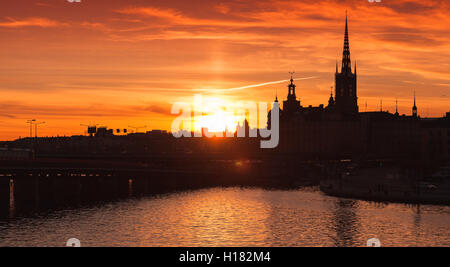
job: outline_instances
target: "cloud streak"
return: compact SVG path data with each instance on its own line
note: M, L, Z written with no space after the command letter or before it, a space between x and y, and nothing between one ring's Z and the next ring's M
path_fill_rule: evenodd
M59 22L57 21L39 17L30 17L32 18L17 19L9 18L8 17L6 21L0 22L0 27L12 28L27 27L40 27L44 28L57 27L66 26L69 24Z
M291 80L282 80L280 81L276 81L268 82L257 84L244 86L231 88L225 89L194 89L194 91L198 91L214 93L221 92L226 92L237 91L247 89L260 87L264 86L277 84L284 83L289 81ZM296 81L301 80L306 80L318 78L319 77L306 77L302 78L297 78L295 79Z

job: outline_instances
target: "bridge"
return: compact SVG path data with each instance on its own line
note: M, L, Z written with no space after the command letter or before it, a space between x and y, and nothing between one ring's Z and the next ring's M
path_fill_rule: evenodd
M135 196L142 196L180 190L184 190L213 185L212 181L216 182L222 179L210 179L214 177L218 178L218 174L206 171L184 171L165 169L138 169L116 168L55 168L19 167L9 168L1 167L0 172L0 214L8 211L12 200L15 209L23 211L42 209L67 205L72 205L127 198Z
M311 171L308 164L302 165L297 162L291 166L277 166L273 169L268 162L242 160L242 161L231 160L215 161L203 159L185 160L184 162L168 163L141 163L137 162L65 159L40 159L36 160L20 160L0 161L0 217L4 214L8 214L12 206L17 211L31 212L39 210L93 203L113 200L152 195L176 191L197 189L218 186L245 186L284 187L297 186L307 173L311 177L318 177L317 173ZM307 184L312 181L307 179Z

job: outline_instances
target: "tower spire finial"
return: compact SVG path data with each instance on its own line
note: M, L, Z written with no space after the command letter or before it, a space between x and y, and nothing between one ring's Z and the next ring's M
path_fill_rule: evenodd
M295 73L295 71L292 71L288 73L291 75L291 83L293 80L293 76Z
M342 70L343 74L345 72L350 73L351 71L351 64L350 55L349 40L348 27L348 23L347 10L346 12L345 30L344 43L343 55L342 64Z
M346 34L348 31L347 32L348 28L348 26L347 28L348 24L348 11L346 8Z
M414 90L414 104L412 112L413 112L413 117L417 117L418 113L418 110L416 104L416 90Z
M413 117L417 117L418 113L418 110L416 104L416 92L414 89L414 104L412 112L413 110Z
M290 84L293 85L294 83L294 78L293 77L295 73L295 71L293 71L289 72L289 73L291 77L290 80Z
M399 115L398 110L398 97L396 97L396 111L395 115Z
M329 104L328 107L330 107L334 106L335 102L333 95L333 86L331 86L331 91L329 100Z

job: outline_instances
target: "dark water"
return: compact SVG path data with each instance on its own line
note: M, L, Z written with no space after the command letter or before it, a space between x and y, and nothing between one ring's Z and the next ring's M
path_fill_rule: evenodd
M450 246L450 207L425 205L419 207L400 204L383 204L330 197L324 195L316 189L307 189L292 191L270 191L260 189L218 188L173 194L99 205L95 207L65 210L31 218L17 218L0 221L0 246L64 246L68 238L78 238L84 246L364 246L369 238L375 237L381 240L383 246Z

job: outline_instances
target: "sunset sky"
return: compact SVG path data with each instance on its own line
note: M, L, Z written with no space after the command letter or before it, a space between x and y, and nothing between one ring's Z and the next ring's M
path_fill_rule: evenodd
M398 98L400 113L411 114L413 93L416 89L419 112L422 117L441 116L450 109L450 2L446 0L384 0L380 3L370 3L366 0L313 0L291 1L239 0L84 0L80 3L70 3L66 0L2 0L0 6L0 140L10 140L29 135L28 118L47 122L38 129L41 136L84 134L85 129L80 124L96 123L114 128L148 125L147 129L169 129L174 117L169 114L173 102L189 101L199 92L231 102L240 100L273 102L277 89L280 98L287 98L287 83L273 84L259 87L241 88L245 86L289 79L289 71L295 70L297 78L316 77L297 81L297 94L303 106L326 104L333 84L336 60L341 60L344 35L345 13L348 9L351 57L358 66L359 109L364 112L366 101L369 110L379 110L380 99L383 99L383 109L395 112L395 99Z

